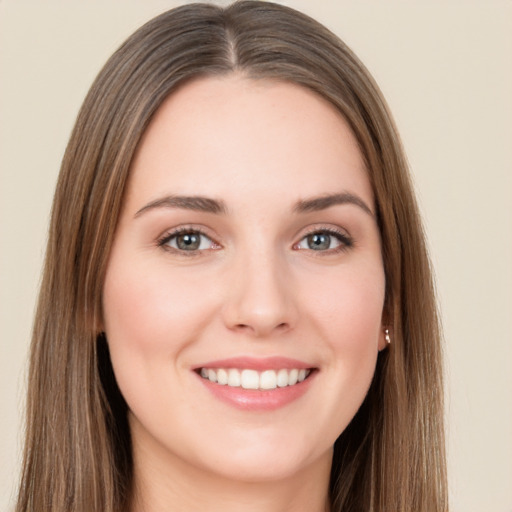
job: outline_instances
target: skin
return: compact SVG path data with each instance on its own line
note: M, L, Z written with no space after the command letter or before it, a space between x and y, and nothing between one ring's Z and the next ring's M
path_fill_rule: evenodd
M367 393L374 372L378 351L385 347L382 321L385 281L372 189L355 139L339 112L315 94L294 84L251 80L235 74L226 77L200 79L184 86L168 98L154 117L137 151L108 267L104 289L104 322L116 379L128 405L133 442L135 486L132 510L286 511L319 511L328 509L327 495L333 443L354 416ZM285 406L272 411L247 411L231 406L211 395L193 369L209 361L239 356L261 357L284 356L306 362L316 369L306 394ZM203 196L224 202L225 213L214 213L157 203L166 196ZM343 193L359 198L361 204L343 203L312 211L297 211L297 201ZM177 228L203 231L200 248L192 251L180 250L172 233ZM323 235L328 244L316 251L307 236L312 232ZM328 233L334 229L342 238Z

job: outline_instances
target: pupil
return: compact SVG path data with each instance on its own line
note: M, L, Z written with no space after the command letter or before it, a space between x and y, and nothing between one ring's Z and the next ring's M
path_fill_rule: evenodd
M308 244L309 248L315 250L319 250L328 249L330 245L330 236L325 234L320 234L316 233L318 234L313 234L308 236Z
M178 236L177 241L177 245L180 249L187 250L194 250L198 248L200 243L200 239L198 235L188 233L190 234L185 234Z

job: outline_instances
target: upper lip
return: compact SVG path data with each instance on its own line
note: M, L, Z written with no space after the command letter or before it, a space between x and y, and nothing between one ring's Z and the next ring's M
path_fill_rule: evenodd
M194 367L194 371L203 368L209 369L220 368L230 369L228 368L249 369L260 371L267 370L290 369L311 369L315 366L299 360L286 357L277 356L261 358L249 357L243 356L212 361Z

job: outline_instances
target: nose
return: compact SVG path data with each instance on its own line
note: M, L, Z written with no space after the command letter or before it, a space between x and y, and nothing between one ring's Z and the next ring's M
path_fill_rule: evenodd
M278 333L282 333L294 328L298 318L296 299L294 292L293 280L287 271L286 264L277 257L254 254L245 258L241 258L231 269L226 302L223 307L223 319L225 324L230 330L237 331L256 338L263 338Z

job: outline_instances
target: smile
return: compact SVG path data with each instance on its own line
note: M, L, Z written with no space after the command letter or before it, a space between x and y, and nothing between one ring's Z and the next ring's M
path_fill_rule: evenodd
M276 370L271 369L262 371L258 371L253 369L217 368L202 368L198 371L202 378L216 384L236 388L241 388L249 390L270 390L292 386L302 382L309 376L312 370L303 368L294 368L290 369L284 368Z
M213 361L196 366L193 370L198 380L206 390L219 400L243 411L272 411L288 405L298 400L307 393L315 381L320 369L309 362L279 356L262 358L246 357L242 356Z

